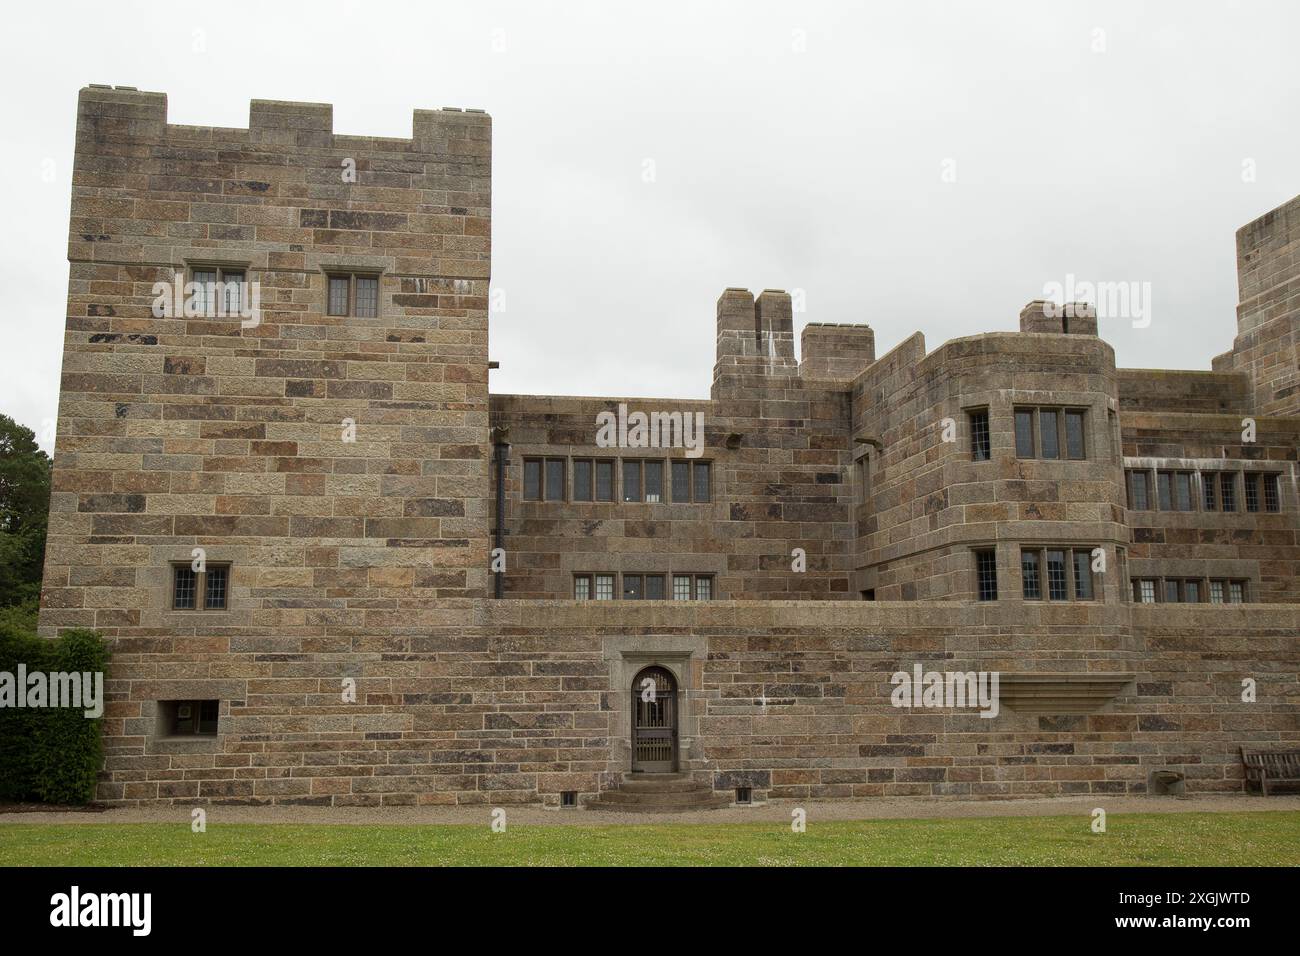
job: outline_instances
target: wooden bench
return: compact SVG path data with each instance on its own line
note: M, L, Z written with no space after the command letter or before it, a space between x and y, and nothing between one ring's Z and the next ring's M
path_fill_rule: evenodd
M1268 796L1270 782L1300 782L1300 750L1249 750L1242 748L1241 752L1245 770L1248 790L1250 780L1257 780L1261 787L1263 795Z

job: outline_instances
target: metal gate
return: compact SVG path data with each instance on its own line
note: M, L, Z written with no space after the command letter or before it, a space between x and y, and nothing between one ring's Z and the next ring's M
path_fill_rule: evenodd
M634 679L632 690L632 747L633 753L632 770L639 772L675 772L677 762L677 704L676 685L672 674L663 667L644 668Z

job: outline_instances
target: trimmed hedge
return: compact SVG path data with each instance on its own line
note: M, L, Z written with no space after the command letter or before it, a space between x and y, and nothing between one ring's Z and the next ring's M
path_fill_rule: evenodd
M101 718L85 718L83 709L67 707L23 708L0 706L0 801L33 801L57 804L82 804L93 798L97 776L102 764ZM28 672L106 672L109 655L106 643L95 631L70 629L55 639L38 638L4 621L0 621L0 669L16 676L19 662L25 665Z

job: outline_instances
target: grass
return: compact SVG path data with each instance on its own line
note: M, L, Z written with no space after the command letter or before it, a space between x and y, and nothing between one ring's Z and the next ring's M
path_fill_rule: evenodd
M569 866L612 865L939 865L1037 865L1236 866L1300 864L1300 812L1252 812L1242 813L1111 814L1104 834L1091 833L1089 818L1077 816L809 822L805 833L795 834L784 824L676 824L621 826L517 825L495 834L486 826L209 824L206 834L193 834L188 824L0 824L0 861L9 866L231 866L474 865Z

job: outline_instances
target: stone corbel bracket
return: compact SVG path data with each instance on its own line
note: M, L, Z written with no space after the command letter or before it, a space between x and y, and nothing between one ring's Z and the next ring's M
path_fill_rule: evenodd
M1136 680L1135 673L1010 673L1002 672L999 676L999 700L1001 704L1020 713L1065 715L1093 713L1118 696Z

